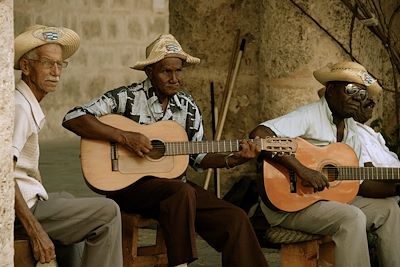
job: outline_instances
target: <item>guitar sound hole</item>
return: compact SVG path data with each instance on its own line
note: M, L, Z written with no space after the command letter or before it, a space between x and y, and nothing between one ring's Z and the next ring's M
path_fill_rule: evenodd
M164 156L165 152L165 147L164 143L159 140L152 140L151 143L153 147L153 149L146 155L153 159L159 159Z
M329 182L335 181L337 179L338 175L338 171L336 167L337 166L331 165L327 165L323 167L322 172L328 179Z

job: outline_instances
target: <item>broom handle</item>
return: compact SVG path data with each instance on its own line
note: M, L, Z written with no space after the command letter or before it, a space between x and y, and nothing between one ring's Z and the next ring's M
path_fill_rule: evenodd
M217 129L215 137L215 140L218 141L220 140L226 117L229 106L230 100L237 75L241 61L242 56L244 51L245 43L245 39L242 39L240 47L238 54L236 58L236 61L232 75L232 79L230 81L228 89L228 92L226 96L226 100L222 103L223 105L223 110L220 121L218 119ZM209 169L206 178L204 187L207 191L211 175L212 169ZM220 192L217 192L217 197L220 197Z

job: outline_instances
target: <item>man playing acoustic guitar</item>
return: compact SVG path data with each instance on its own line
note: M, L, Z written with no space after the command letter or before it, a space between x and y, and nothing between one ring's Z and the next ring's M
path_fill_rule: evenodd
M178 179L165 179L152 176L146 176L123 189L106 193L119 204L122 210L158 219L166 241L169 266L185 266L197 258L196 243L196 232L215 249L222 252L222 266L229 267L258 266L256 267L268 266L247 216L241 209L216 197L211 193L188 181L184 174ZM183 51L180 45L172 35L166 34L159 37L146 48L146 60L138 62L133 66L134 69L144 71L148 78L143 82L121 87L108 92L88 104L75 108L65 115L63 126L84 138L104 140L121 145L139 157L146 158L157 145L151 142L149 137L139 132L118 129L102 122L96 118L109 114L120 114L142 125L147 125L172 120L180 124L185 130L189 141L203 141L204 137L201 113L192 96L182 90L182 68L187 65L200 63L199 59L192 56ZM220 154L198 154L190 155L189 163L194 169L219 168L223 167L230 168L243 163L257 156L259 150L254 143L243 141L240 145L240 151L228 155ZM160 128L158 132L162 135L164 130ZM99 165L107 163L98 161ZM149 174L154 170L148 169Z
M400 266L400 210L396 200L396 186L392 183L365 180L360 184L355 181L347 181L341 184L355 183L358 195L354 195L348 203L339 199L321 201L317 198L336 190L340 182L331 183L322 171L308 167L306 163L313 157L320 157L311 153L304 159L300 159L301 151L301 143L305 140L298 140L299 147L295 157L288 156L274 157L266 156L267 160L294 171L286 181L294 180L293 185L294 189L287 187L287 195L296 195L298 202L310 199L315 195L315 201L308 206L289 212L276 209L275 203L270 203L267 189L261 207L269 223L273 226L279 225L283 227L315 234L330 235L335 245L335 267L369 267L370 263L366 231L373 231L378 237L378 250L380 267L391 267ZM368 96L373 97L381 91L381 87L361 65L353 62L341 62L321 69L314 72L314 77L326 87L325 95L317 102L299 108L281 117L262 123L251 132L250 137L280 136L293 138L300 137L316 146L325 148L335 145L339 142L349 145L360 158L362 147L355 122L351 117L358 111L361 104ZM344 150L335 152L341 160L347 156ZM311 191L303 195L296 194L296 190L306 190L308 187ZM363 166L364 162L359 162L355 155L356 165ZM268 183L266 178L269 174L264 171L264 184ZM297 184L296 178L300 179Z

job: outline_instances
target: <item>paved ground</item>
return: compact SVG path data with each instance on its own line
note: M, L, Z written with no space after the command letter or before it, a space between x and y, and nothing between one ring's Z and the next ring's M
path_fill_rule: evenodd
M53 142L49 142L41 143L41 170L45 186L49 192L66 191L71 193L76 196L99 196L88 188L85 183L81 173L79 159L79 141L77 137L75 139ZM199 259L191 264L190 267L217 267L221 266L220 261L220 254L213 249L202 239L198 238L197 242L199 253ZM279 251L275 249L263 248L264 253L266 257L270 267L279 267ZM151 230L143 230L140 235L142 236L141 243L151 243L154 239L155 231ZM252 266L243 266L246 267L254 267Z

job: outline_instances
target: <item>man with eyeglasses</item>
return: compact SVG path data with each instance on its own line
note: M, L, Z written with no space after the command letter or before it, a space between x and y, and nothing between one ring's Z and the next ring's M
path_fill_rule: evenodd
M15 113L12 152L14 160L15 196L15 212L16 216L15 227L16 236L27 233L34 257L39 263L50 263L55 266L56 253L54 244L70 246L85 240L85 245L81 261L81 266L122 266L121 222L119 208L117 204L112 200L104 198L75 198L67 193L48 193L43 186L39 168L39 133L45 123L45 116L39 103L48 93L56 91L63 70L68 64L65 60L74 54L79 47L80 41L78 34L67 28L36 25L27 29L15 38L15 49L14 68L21 71L21 79L16 83L15 98ZM59 262L61 266L68 266L76 263L66 258L66 262Z
M400 238L400 210L395 198L396 190L381 190L382 187L387 187L385 183L368 180L362 182L357 196L349 204L335 201L318 201L303 209L293 212L287 212L274 209L269 203L266 195L260 205L268 221L273 226L280 225L281 227L298 230L314 234L329 235L335 244L334 261L334 267L369 267L370 263L367 236L366 231L374 232L378 237L378 250L380 267L390 267L400 266ZM346 61L327 66L314 72L314 77L325 86L325 93L318 101L299 108L281 117L264 122L258 126L251 132L250 137L278 136L295 138L300 137L317 146L325 146L337 142L341 142L350 146L360 159L362 151L362 144L358 134L357 125L353 118L367 98L377 96L382 90L377 81L358 63ZM295 157L288 156L272 157L266 153L265 157L293 171L303 186L312 188L315 193L325 190L330 190L330 185L326 176L320 172L306 166ZM365 165L361 158L360 166Z

